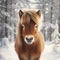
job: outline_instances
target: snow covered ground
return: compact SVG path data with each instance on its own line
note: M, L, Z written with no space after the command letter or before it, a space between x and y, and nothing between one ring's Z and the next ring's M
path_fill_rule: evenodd
M45 47L44 51L41 56L41 59L39 60L60 60L60 53L56 51L53 49L54 45L55 44L49 44L45 43ZM19 60L17 55L14 49L14 44L10 44L8 48L0 48L0 60Z
M54 46L54 44L50 44L49 46L49 44L45 44L45 48L43 53L41 57L41 60L60 60L60 51L58 49L57 51L57 47L55 51ZM59 51L59 52L58 53L58 51Z

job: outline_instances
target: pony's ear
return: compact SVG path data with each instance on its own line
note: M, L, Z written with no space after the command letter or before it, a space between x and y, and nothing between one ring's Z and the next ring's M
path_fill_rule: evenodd
M35 13L39 16L41 16L41 11L39 10Z
M19 17L21 18L23 14L23 11L21 9L19 12Z

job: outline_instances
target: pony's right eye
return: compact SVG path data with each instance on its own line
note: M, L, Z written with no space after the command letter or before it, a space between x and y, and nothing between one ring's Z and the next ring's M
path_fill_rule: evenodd
M35 26L35 29L39 28L38 27L37 23Z
M24 31L25 27L22 23L22 28Z

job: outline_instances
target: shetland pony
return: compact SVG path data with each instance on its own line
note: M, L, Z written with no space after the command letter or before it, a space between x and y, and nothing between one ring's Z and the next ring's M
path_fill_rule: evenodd
M39 9L38 11L32 10L24 11L20 10L19 13L19 17L20 19L18 23L18 32L16 33L18 33L16 37L15 45L15 49L18 55L19 59L20 60L39 60L42 52L44 48L44 38L41 32L38 31L39 25L39 21L40 23L42 15Z

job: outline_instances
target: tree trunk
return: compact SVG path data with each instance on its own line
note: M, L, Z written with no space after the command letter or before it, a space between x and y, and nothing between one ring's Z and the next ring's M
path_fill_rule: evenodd
M7 16L5 16L5 36L8 37L7 29L6 24L8 23L7 20ZM6 8L5 7L5 12L7 12L7 0L6 0L5 4Z

